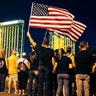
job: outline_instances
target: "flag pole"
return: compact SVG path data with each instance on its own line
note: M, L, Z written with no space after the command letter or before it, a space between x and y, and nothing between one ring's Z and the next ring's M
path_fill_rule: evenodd
M46 29L44 37L46 37L47 33L47 31Z
M31 10L29 19L28 28L28 33L30 29L29 22L30 24L30 18L32 14L33 8L33 1L31 5Z

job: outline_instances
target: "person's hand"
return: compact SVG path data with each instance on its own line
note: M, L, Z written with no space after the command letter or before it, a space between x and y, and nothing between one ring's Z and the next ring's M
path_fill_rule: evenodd
M52 73L56 73L56 69L53 68Z
M34 46L35 48L36 44L36 43L31 36L30 32L27 32L26 34L29 39L29 40L33 47Z
M35 75L38 75L38 71L34 71Z
M31 37L30 32L27 32L26 36L27 34L27 37Z

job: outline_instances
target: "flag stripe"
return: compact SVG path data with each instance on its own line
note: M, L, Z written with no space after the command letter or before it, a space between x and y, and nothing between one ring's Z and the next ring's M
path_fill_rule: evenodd
M74 20L73 23L78 26L82 26L80 27L84 28L88 27L84 24L80 22Z
M29 27L30 26L31 27L35 27L40 28L38 27L42 28L40 27L45 28L53 28L51 27L58 29L56 28L60 29L58 28L65 29L63 28L67 29L72 27L71 26L73 18L71 18L71 16L69 16L69 18L66 14L64 14L68 12L69 13L67 10L63 10L63 8L61 11L61 8L57 8L55 7L49 6L42 4L37 3L33 3L33 8L32 13L30 17ZM66 12L64 13L63 11L64 11ZM72 16L73 17L73 14Z
M47 30L56 32L57 33L60 35L67 37L68 37L74 42L76 42L77 39L71 35L70 34L69 32L65 31L62 32L58 30L52 29L47 29Z
M72 41L76 42L83 33L87 26L80 22L73 20L73 23L71 24L71 28L67 29L69 30L65 29L49 29L47 30L52 31L56 32L61 35L69 37ZM66 34L66 32L67 32L67 33Z
M30 26L40 28L38 27L47 28L52 28L57 29L61 27L62 29L62 26L56 25L58 26L54 25L44 24L36 24L38 23L34 24L36 23L32 24L31 22ZM69 29L70 25L68 28L68 26L64 26L63 29Z
M72 41L76 42L83 33L85 30L87 26L80 22L73 20L75 16L68 11L68 10L61 8L50 6L42 4L37 3L33 3L33 7L31 8L33 8L31 16L30 15L30 20L29 25L30 27L39 28L45 28L50 31L53 31L63 36L65 36L69 37Z
M71 28L72 20L69 19L67 18L63 18L62 21L59 20L60 18L58 18L55 21L54 18L51 17L48 19L46 17L39 17L37 16L37 17L33 17L32 19L30 19L30 25L32 28L33 26L38 26L39 27L38 25L41 25L42 26L42 28L44 27L45 28L46 25L46 29L48 24L48 28L49 26L54 26L56 29L58 25L58 28L63 28L63 29L67 27L67 28L70 27ZM37 25L34 25L34 24L37 24ZM44 24L45 26L43 26ZM31 16L32 17L32 16ZM59 23L59 24L58 24Z
M55 22L61 23L61 22L66 22L66 23L68 22L69 23L72 24L72 19L70 19L66 17L58 16L58 17L55 16L54 18L53 16L48 16L47 18L46 16L40 16L40 17L39 16L31 16L30 20L32 21L32 20L39 20L39 21L44 22L44 21L41 20L48 20L49 21L50 20L50 22L56 21ZM66 21L68 21L66 22ZM62 19L62 20L61 20Z
M75 32L69 29L53 29L54 33L56 31L62 32L62 33L66 31L67 33L68 31L71 36L72 34L72 37L75 37L73 38L78 39L79 36L78 35L74 33Z
M49 6L48 8L49 14L49 16L58 16L56 15L66 16L73 19L75 16L68 11L68 10L56 7Z

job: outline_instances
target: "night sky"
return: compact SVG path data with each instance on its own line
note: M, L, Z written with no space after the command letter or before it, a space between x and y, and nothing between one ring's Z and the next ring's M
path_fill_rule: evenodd
M33 2L41 3L49 5L63 8L69 10L69 12L70 12L74 15L75 15L74 21L75 20L76 20L85 24L87 27L83 34L82 35L76 43L76 50L78 50L78 48L80 41L84 40L85 41L89 42L89 48L94 47L92 46L96 46L96 7L95 0L0 0L0 22L8 21L13 20L21 19L25 20L25 32L27 32L29 19L31 8L32 1ZM41 44L44 34L46 30L44 29L35 29L31 28L30 30L31 34L35 41L39 44ZM28 38L25 37L25 47L26 45L25 50L27 52L29 52L31 49L29 45L30 45Z

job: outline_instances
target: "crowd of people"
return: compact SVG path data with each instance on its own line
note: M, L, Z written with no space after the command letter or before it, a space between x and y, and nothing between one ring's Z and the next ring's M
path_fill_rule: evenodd
M96 47L91 48L91 50L88 50L88 42L82 41L80 42L79 47L80 51L78 53L74 54L72 54L72 48L69 46L67 46L65 50L62 48L54 50L50 48L49 44L49 40L45 37L43 39L42 45L38 45L33 39L30 33L28 31L27 33L27 37L28 37L31 44L30 45L30 46L32 50L29 54L25 54L27 53L23 52L20 58L15 54L17 54L16 50L12 50L11 52L11 56L7 58L5 52L4 48L0 50L0 92L4 92L5 90L5 84L6 76L8 76L8 93L11 93L12 82L13 82L14 88L14 94L17 94L25 96L96 96L96 51ZM27 95L26 92L26 87L27 89ZM27 56L28 58L25 57Z

